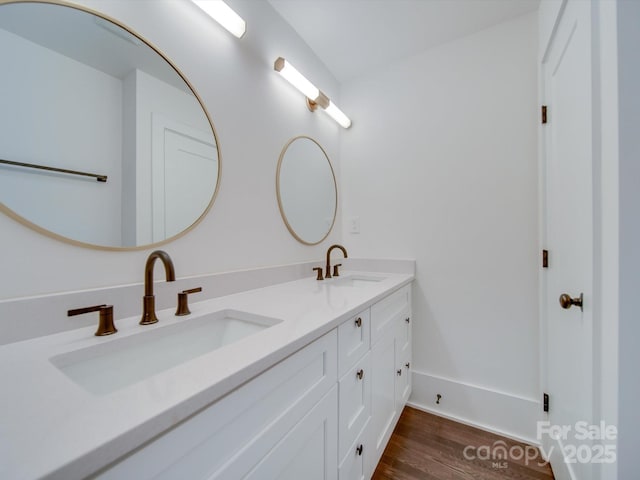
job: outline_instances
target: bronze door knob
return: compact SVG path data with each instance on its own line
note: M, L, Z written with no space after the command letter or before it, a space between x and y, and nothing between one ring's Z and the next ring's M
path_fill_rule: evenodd
M563 309L568 309L575 305L580 307L581 312L583 309L583 293L581 293L579 297L573 298L568 294L564 293L559 297L559 303Z

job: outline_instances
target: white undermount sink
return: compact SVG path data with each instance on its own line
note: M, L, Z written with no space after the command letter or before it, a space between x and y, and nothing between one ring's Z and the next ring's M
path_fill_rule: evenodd
M356 275L350 275L350 276L335 278L331 284L338 286L361 287L367 287L386 279L386 277L380 276Z
M107 394L136 383L164 371L268 328L280 322L280 320L234 310L223 310L186 319L178 323L162 326L118 339L114 338L104 343L56 356L50 359L51 363L73 381L88 391L95 394Z

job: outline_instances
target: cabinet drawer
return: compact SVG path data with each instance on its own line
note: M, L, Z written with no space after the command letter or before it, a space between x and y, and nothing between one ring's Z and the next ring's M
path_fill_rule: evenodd
M338 376L340 377L352 367L364 353L368 351L370 346L370 311L367 309L342 324L338 328L338 367L339 371Z
M411 299L411 285L407 285L375 304L371 308L371 344L374 344L389 330L393 328L400 316L410 313Z
M339 480L364 480L370 478L371 474L366 471L367 467L367 455L370 455L367 442L367 426L349 448L339 467Z
M249 472L272 448L266 438L278 443L277 435L283 435L292 429L337 382L337 334L334 330L322 337L156 439L143 446L130 456L100 472L96 478L176 479L183 478L191 480L204 479L240 478ZM231 468L238 476L227 476Z
M371 416L371 385L372 377L370 353L367 353L356 365L343 376L339 383L339 425L338 430L339 460L346 455L348 449L358 436Z

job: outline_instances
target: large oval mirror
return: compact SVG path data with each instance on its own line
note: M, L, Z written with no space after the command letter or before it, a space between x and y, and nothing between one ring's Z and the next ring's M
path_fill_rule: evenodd
M0 110L0 210L39 231L79 245L114 249L147 247L179 236L200 221L210 208L217 192L220 167L218 144L213 124L198 97L186 80L162 54L131 31L115 21L80 8L46 2L4 2L0 0L0 45L2 106Z
M289 141L282 151L277 168L276 182L278 202L283 219L290 233L300 242L310 245L318 244L328 236L335 221L337 206L337 190L334 172L330 160L320 145L310 137L300 136Z

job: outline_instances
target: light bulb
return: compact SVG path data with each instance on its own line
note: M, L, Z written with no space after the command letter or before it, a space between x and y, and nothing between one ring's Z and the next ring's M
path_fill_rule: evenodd
M246 22L222 0L191 0L200 8L236 37L241 38L246 31Z
M351 120L331 101L329 101L329 106L324 111L330 116L345 129L351 127Z
M320 93L319 89L303 76L299 71L283 58L279 56L274 65L274 69L277 71L290 83L308 98L314 102L319 97Z

